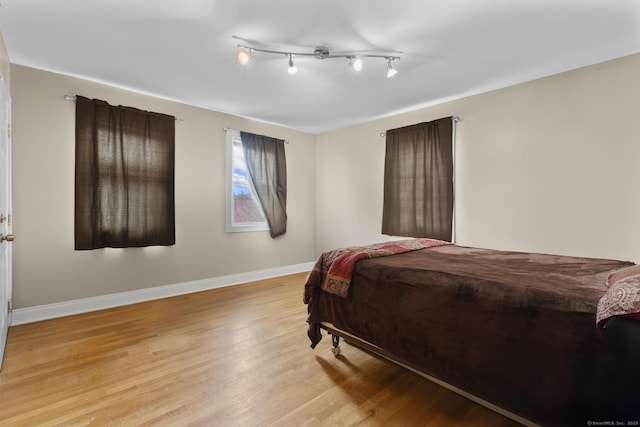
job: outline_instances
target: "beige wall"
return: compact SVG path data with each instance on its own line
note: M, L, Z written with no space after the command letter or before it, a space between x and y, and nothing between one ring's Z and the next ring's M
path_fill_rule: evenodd
M380 234L383 195L384 139L378 135L385 130L456 114L461 119L457 126L456 180L457 202L457 242L462 245L622 259L640 262L640 199L637 195L640 184L640 83L640 54L557 75L324 134L317 136L316 181L316 253L338 246L377 241L388 238Z
M14 308L22 308L83 298L304 263L314 260L315 193L315 137L301 132L133 93L91 82L12 64L14 193ZM162 247L73 251L74 164L74 143L75 105L62 97L66 94L102 99L114 105L126 105L173 115L185 121L176 127L176 246ZM290 140L286 148L288 176L288 232L279 239L271 239L268 232L224 233L225 203L225 135L224 126Z

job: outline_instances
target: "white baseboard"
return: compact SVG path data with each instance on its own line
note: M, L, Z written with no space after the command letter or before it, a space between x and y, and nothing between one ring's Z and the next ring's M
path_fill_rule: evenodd
M313 268L314 262L305 263L211 278L126 292L43 305L12 310L10 324L12 326L88 312L148 301L223 287L297 273L309 271Z

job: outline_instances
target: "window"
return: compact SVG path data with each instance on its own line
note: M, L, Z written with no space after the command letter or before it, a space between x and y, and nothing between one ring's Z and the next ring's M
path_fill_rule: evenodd
M166 246L175 244L174 160L175 156L175 118L167 115L148 112L129 107L112 106L105 102L76 96L75 247L79 250L113 247L117 248L161 245Z
M227 197L226 232L264 231L270 229L252 183L249 174L243 151L241 136L239 131L229 129L226 134L227 140L227 188L226 193Z
M271 137L227 129L227 201L226 228L227 232L245 231L268 230L273 239L286 234L287 222L286 204L287 198L287 173L284 140Z

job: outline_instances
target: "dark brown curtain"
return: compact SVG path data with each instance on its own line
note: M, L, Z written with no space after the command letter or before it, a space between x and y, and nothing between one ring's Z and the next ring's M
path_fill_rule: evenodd
M175 117L139 110L131 107L111 106L107 102L76 96L75 226L75 250L81 250L108 247L136 247L175 244L174 166L175 156Z
M286 233L287 217L286 211L287 185L286 161L284 145L284 140L249 133L241 132L241 138L246 164L252 183L262 207L268 223L271 237L275 238Z
M387 131L386 136L383 218L382 233L387 235L431 238L452 241L453 195L452 117L448 117L436 120Z

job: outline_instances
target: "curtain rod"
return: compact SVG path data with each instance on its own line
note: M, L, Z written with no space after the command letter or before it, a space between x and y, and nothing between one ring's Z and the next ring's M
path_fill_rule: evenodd
M70 95L64 95L64 99L68 101L70 101L74 103L76 102L76 96ZM180 124L184 124L185 121L182 119L175 117L174 117L176 122Z
M451 118L453 123L455 124L456 123L461 120L460 119L459 116L452 116ZM386 135L386 133L385 132L381 132L380 135L380 137L385 137Z
M223 131L227 132L225 131L229 131L232 130L230 131L242 132L240 131L239 130L227 127L225 127L224 126ZM287 144L289 144L289 141L285 139L284 142Z

